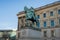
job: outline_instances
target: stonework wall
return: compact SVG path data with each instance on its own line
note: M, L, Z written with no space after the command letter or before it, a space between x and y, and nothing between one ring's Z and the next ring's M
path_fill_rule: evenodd
M30 29L22 29L20 32L20 39L23 40L39 40L40 38L41 36L42 38L41 33L42 32L34 30Z
M53 29L43 29L43 31L38 31L30 29L22 29L20 32L20 36L19 40L41 40L39 39L43 40L48 39L46 40L51 40L55 39L56 40L60 40L60 28L55 28L54 30L55 36L53 38L51 35L51 30ZM47 37L44 37L44 31L47 31L47 35L46 33Z
M47 21L47 26L50 26L50 20L54 20L55 21L55 25L58 25L59 22L58 21L59 18L57 17L60 17L59 13L58 15L58 10L60 9L60 5L58 5L48 8L41 10L37 11L36 14L36 15L40 15L40 19L39 20L41 25L40 26L40 27L44 27L43 22L46 21ZM53 16L50 16L50 12L53 11ZM43 17L43 14L46 13L46 18Z

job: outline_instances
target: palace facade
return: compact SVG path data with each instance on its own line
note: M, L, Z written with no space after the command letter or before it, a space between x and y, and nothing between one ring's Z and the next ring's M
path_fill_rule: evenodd
M38 15L39 20L38 18L39 22L38 27L39 25L38 29L39 27L41 29L40 33L41 32L40 38L42 39L40 40L60 40L60 1L58 1L53 3L40 7L35 9L35 14ZM17 39L19 39L20 35L20 30L25 27L26 27L26 23L25 12L23 11L21 12L20 12L17 14L18 18L18 28L17 35ZM37 27L36 25L36 22L34 26ZM30 23L30 22L29 21L29 23ZM37 35L37 34L36 33L36 35Z

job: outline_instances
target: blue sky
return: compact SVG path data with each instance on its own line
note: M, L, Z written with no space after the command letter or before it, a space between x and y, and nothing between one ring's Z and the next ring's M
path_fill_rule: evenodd
M24 6L27 6L28 8L32 7L37 8L41 6L43 6L47 4L49 4L53 2L57 1L59 0L0 0L0 30L9 29L16 29L17 27L17 15L15 14L19 14L17 13L24 10Z

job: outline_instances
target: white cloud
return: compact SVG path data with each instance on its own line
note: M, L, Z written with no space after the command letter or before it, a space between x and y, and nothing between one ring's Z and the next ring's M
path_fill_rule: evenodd
M3 29L3 30L6 29L6 30L9 29L17 29L17 28L16 24L5 22L1 23L0 24L0 30Z

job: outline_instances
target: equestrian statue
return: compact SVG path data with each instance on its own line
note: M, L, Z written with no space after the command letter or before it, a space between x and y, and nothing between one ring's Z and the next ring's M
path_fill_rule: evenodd
M37 26L39 24L39 21L38 18L37 18L38 16L35 14L35 11L33 7L31 7L29 10L25 5L24 10L26 15L25 16L26 17L26 23L27 21L31 21L33 26L35 21ZM38 26L37 27L38 27Z

